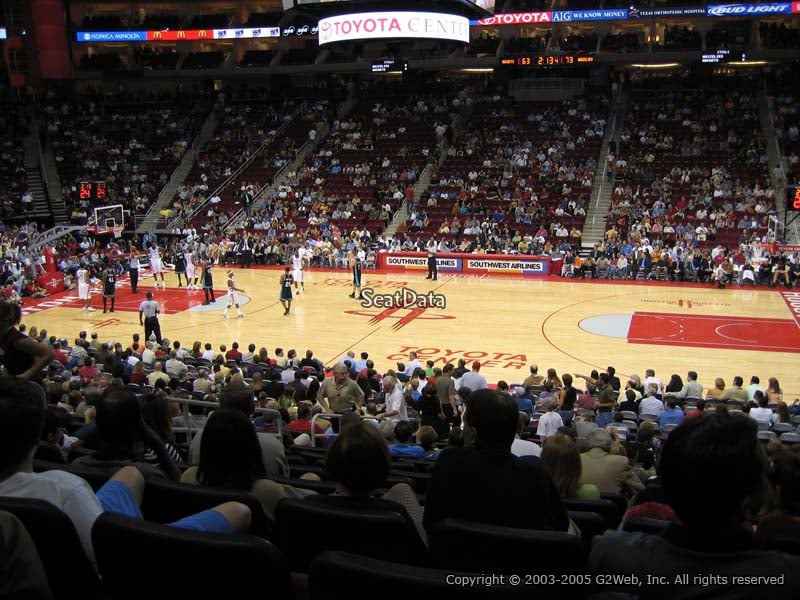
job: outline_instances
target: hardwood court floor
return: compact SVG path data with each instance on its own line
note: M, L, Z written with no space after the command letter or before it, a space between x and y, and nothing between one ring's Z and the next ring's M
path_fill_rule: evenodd
M421 359L433 359L438 365L461 358L483 362L482 371L491 383L503 378L511 384L524 380L530 363L538 363L541 372L552 366L559 372L584 373L614 365L622 378L650 367L666 382L671 374L696 370L707 387L720 375L729 386L733 376L759 375L763 385L771 375L779 378L789 404L800 395L800 316L791 311L790 300L800 305L800 292L732 287L721 291L710 285L579 281L551 277L543 279L459 278L444 276L434 283L417 274L364 273L364 286L385 295L406 287L420 294L434 291L445 296L446 308L397 308L365 307L349 297L351 275L344 271L313 269L306 271L305 292L294 299L290 316L285 317L278 301L278 269L235 269L237 285L246 290L242 299L245 318L236 318L234 308L223 320L224 294L218 291L216 305L202 306L203 292L178 289L175 274L167 274L168 290L156 290L156 298L162 305L161 325L164 336L190 346L194 340L228 345L237 340L243 351L250 341L272 353L275 347L295 348L300 356L309 348L328 365L350 350L367 352L382 372L415 349ZM23 322L72 341L80 330L98 331L102 340L129 342L133 333L143 331L138 322L138 304L153 284L146 274L138 295L131 295L126 280L119 284L116 313L102 314L99 288L93 295L94 314L81 312L75 291L47 299L46 307L27 302ZM217 290L224 288L225 270L219 267L214 273Z

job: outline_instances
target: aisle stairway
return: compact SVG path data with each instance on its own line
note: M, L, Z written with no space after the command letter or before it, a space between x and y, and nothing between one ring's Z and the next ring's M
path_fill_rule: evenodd
M622 91L613 99L607 127L598 158L598 165L595 173L593 189L582 233L581 254L588 254L596 244L604 238L608 214L611 204L611 197L613 190L613 165L607 162L609 147L612 141L618 146L620 130L627 111L630 98L629 93Z

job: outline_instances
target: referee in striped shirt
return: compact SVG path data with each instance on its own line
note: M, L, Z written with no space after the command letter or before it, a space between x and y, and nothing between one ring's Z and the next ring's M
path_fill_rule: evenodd
M145 340L148 340L153 333L158 344L161 345L162 339L159 320L158 321L159 308L158 303L154 301L152 292L147 292L145 301L141 302L139 310L140 325L143 325L145 330Z

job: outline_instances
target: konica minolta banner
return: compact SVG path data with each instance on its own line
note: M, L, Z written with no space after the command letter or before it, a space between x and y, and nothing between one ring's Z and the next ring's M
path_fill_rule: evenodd
M707 15L711 17L742 16L755 16L779 14L792 14L792 3L787 2L785 3L743 4L720 4L707 6Z

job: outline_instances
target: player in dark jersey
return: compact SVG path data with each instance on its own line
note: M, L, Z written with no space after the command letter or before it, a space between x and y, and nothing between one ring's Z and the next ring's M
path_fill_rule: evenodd
M210 258L206 258L202 264L202 283L205 299L204 305L208 305L213 302L216 302L214 295L213 284L213 280L211 268L212 267Z
M179 244L176 249L175 256L175 270L178 280L178 287L182 288L182 275L186 275L187 271L186 266L186 259L183 247ZM189 280L187 275L187 289L189 286Z
M290 267L286 265L284 274L280 277L280 294L279 299L284 309L284 316L289 316L293 296L292 293L292 285L294 281Z
M115 305L116 285L117 277L115 269L115 265L109 265L104 271L102 280L103 284L102 301L103 299L103 312L107 313L107 302L110 297L111 303L110 312L115 312Z
M353 292L348 296L351 298L355 298L362 299L361 290L362 281L361 283L362 272L361 261L355 254L351 253L350 262L353 274Z

